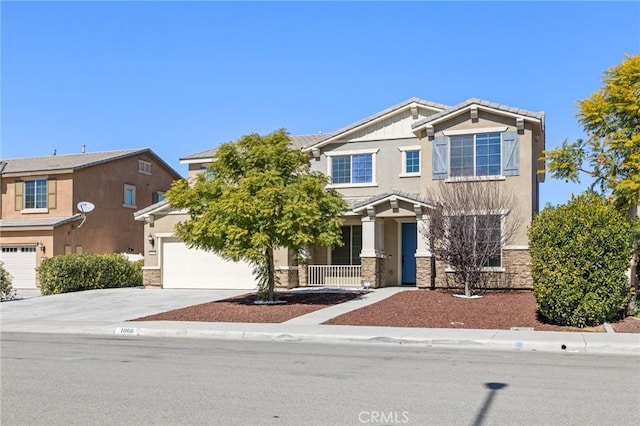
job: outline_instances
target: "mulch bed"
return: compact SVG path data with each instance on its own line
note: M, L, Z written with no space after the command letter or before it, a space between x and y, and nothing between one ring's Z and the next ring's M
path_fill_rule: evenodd
M509 329L513 327L532 328L537 331L559 331L604 332L603 326L581 328L550 325L537 315L535 297L531 291L511 292L487 292L482 298L468 299L453 297L452 292L423 290L418 290L399 293L374 305L370 305L329 320L323 324L440 328L497 329ZM625 320L611 324L616 332L627 332L640 333L640 320L633 318L626 318Z
M308 313L360 297L364 293L355 291L333 292L321 292L309 291L307 292L295 292L279 293L278 300L285 300L287 304L269 305L259 305L253 304L257 297L253 293L219 301L201 304L135 319L134 321L185 321L218 322L272 323L280 323Z
M345 314L324 323L335 325L412 327L437 328L508 329L513 327L532 328L537 331L605 332L603 326L582 328L555 326L547 323L536 314L536 301L532 291L508 292L488 292L478 299L464 299L453 297L453 293L444 291L418 290L408 290L376 303ZM314 291L279 292L279 299L288 302L282 305L254 305L255 294L248 294L224 300L197 305L135 319L134 321L188 321L213 322L280 323L311 312L360 297L365 292L341 291ZM610 324L617 333L640 333L640 319L629 317L619 322Z

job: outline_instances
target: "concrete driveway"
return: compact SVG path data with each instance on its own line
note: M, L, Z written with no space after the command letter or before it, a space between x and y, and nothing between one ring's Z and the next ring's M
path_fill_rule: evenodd
M95 290L37 297L27 297L17 300L2 302L0 306L0 328L2 332L72 332L81 325L84 329L94 327L98 329L125 321L170 310L232 297L249 292L245 290L200 290L120 288L112 289Z

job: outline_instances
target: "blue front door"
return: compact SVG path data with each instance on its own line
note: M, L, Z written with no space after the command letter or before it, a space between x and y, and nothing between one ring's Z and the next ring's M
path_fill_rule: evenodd
M416 284L416 263L415 254L417 247L417 227L415 222L413 223L402 223L401 243L402 251L402 284Z

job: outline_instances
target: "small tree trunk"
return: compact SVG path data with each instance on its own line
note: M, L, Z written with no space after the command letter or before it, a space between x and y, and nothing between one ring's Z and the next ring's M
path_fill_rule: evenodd
M465 297L469 297L471 296L470 287L470 279L469 275L471 275L467 272L465 275Z
M273 253L273 249L270 247L268 247L265 252L266 257L267 261L268 281L268 301L275 301L275 289L274 291L275 283L275 270Z

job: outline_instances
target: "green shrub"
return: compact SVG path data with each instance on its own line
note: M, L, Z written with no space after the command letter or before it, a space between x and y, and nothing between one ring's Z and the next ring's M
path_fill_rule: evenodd
M12 286L12 277L9 272L4 269L3 261L0 261L0 301L10 300L14 298L16 293Z
M626 274L632 254L631 227L626 215L616 210L614 206L596 194L586 193L571 199L567 204L546 208L533 220L529 233L529 244L532 261L532 274L539 313L554 324L582 327L597 325L623 317L626 306L633 294Z
M95 254L71 254L73 255L57 256L43 260L38 271L41 293L45 295L96 289L141 286L142 282L142 272L140 262L132 263L120 254L99 255Z

